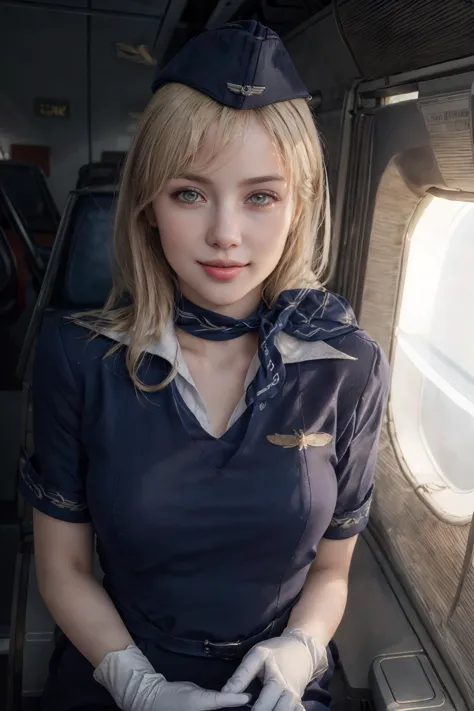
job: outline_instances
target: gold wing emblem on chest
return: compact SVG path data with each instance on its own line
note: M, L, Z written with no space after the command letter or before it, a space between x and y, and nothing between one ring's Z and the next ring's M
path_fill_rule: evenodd
M313 433L306 433L302 430L297 430L292 435L284 434L279 434L267 435L267 440L274 445L286 448L298 447L299 450L307 449L309 447L321 447L330 443L333 439L331 435L323 432Z

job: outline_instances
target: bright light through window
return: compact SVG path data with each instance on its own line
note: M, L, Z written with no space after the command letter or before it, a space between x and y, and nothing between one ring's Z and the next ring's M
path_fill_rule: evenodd
M417 90L413 92L406 93L394 95L385 98L384 103L386 105L400 103L408 101L412 101L418 99L419 94Z
M474 507L474 313L474 239L474 204L432 198L412 231L402 292L393 369L391 407L397 441L414 482L435 499L434 504L450 516L463 518L472 514Z

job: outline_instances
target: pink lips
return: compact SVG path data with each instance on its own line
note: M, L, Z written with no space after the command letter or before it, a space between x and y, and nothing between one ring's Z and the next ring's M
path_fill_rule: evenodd
M245 267L247 265L237 263L217 261L213 263L199 263L203 269L210 277L219 281L229 281L236 277Z

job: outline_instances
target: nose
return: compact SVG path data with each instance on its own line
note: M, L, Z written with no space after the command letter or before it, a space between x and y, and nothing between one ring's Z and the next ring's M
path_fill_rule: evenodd
M226 250L241 245L241 239L239 221L231 204L216 206L206 237L206 243L215 249Z

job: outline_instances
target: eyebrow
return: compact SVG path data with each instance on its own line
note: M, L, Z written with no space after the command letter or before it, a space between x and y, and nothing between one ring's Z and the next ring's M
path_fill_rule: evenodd
M286 179L284 176L277 174L272 175L264 175L246 179L240 182L239 185L242 186L253 185L268 182L273 182L277 181L285 183ZM188 180L194 182L200 182L209 185L213 183L213 181L205 176L191 173L187 173L176 178L177 179Z

